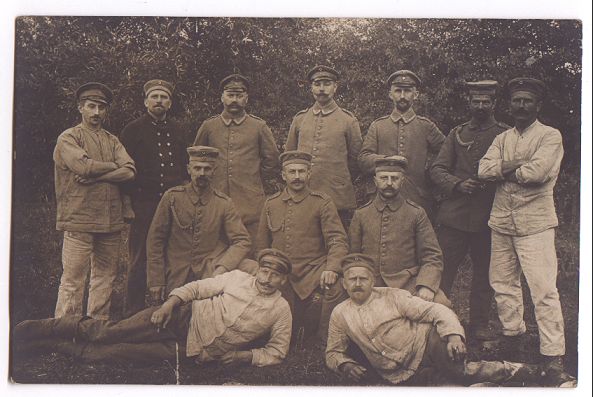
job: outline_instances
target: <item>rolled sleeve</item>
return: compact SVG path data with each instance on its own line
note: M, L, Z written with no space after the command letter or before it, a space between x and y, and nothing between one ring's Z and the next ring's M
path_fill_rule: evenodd
M191 282L174 289L170 293L168 297L175 296L179 298L185 303L197 300L207 299L211 297L219 295L224 292L226 284L227 285L234 282L240 282L237 278L236 272L240 272L237 270L234 272L227 272L212 278L208 278Z
M530 160L517 169L515 174L520 184L539 184L546 183L557 175L561 160L564 154L562 142L562 137L559 131L551 128L550 131L544 135L538 148L532 156Z
M60 164L74 173L82 177L87 177L95 175L97 172L97 161L91 159L88 154L79 144L74 136L68 133L63 133L58 139L54 152L54 160L56 164Z
M326 364L329 369L340 374L340 367L342 364L350 362L356 364L356 361L347 355L346 352L349 346L350 340L346 332L347 326L344 319L335 308L331 315L329 324L327 345L326 349L325 358Z
M282 362L287 356L289 348L292 329L292 316L287 303L282 308L278 308L279 315L278 318L273 325L270 334L270 338L263 348L252 349L252 365L260 367L278 364Z
M456 334L465 338L465 333L455 313L450 309L439 303L429 302L417 297L413 296L407 291L394 289L392 299L398 311L407 318L413 321L428 323L432 323L436 328L439 335L443 338L449 335Z

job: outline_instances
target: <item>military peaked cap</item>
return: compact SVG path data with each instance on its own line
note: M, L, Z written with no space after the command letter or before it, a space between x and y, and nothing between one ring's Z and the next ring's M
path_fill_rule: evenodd
M281 251L277 249L271 248L263 249L259 254L257 259L260 267L266 267L274 270L280 273L285 274L290 274L292 271L292 265L290 259Z
M484 80L480 81L466 82L466 87L467 85L469 95L488 95L492 96L496 95L496 93L498 86L498 82L493 80Z
M240 74L232 74L227 76L221 80L219 86L222 91L243 92L249 91L250 84L248 79L244 76Z
M334 69L328 66L322 65L317 65L310 70L307 75L310 82L313 82L317 80L323 79L327 79L335 81L339 80L339 73Z
M155 90L161 90L166 92L171 98L174 88L173 84L163 80L155 79L147 81L144 85L143 89L145 97L149 95L149 93Z
M110 104L113 99L113 93L108 87L101 83L95 82L90 82L80 86L76 91L76 95L77 101L86 100L86 99L106 104Z
M313 156L309 153L301 151L294 151L287 151L281 154L279 158L282 165L283 166L290 164L297 163L303 164L310 165Z
M407 168L408 162L407 158L397 155L391 155L393 156L388 156L381 158L375 159L375 172L385 171L398 172L405 172Z
M353 253L355 254L350 254L345 256L341 259L340 264L343 273L349 269L353 267L365 267L373 273L375 272L375 267L374 260L370 256L358 253Z
M219 155L219 150L215 148L206 146L191 146L186 149L189 156L190 161L215 162Z
M421 87L421 81L419 77L413 72L409 70L400 70L393 73L388 77L387 81L387 85L391 86L392 85L400 86L405 87Z
M509 90L511 94L517 91L527 91L532 93L536 95L540 98L544 96L546 87L544 83L540 80L532 78L526 77L518 77L510 80L508 84Z

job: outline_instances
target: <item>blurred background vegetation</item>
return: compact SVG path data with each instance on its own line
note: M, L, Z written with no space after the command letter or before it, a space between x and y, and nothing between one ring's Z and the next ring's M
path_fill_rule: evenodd
M581 93L582 67L582 23L575 20L351 19L102 17L21 17L16 20L12 239L11 254L11 321L52 316L61 270L61 234L55 230L55 206L52 153L59 133L81 121L73 98L77 86L93 80L105 83L116 93L105 129L117 135L127 123L144 113L142 85L151 78L170 79L177 86L170 115L186 125L189 143L203 120L222 111L218 81L229 73L240 72L252 79L248 112L267 120L281 150L293 115L313 103L305 73L316 64L329 64L341 72L342 78L336 99L340 105L356 114L364 134L372 121L392 110L385 79L396 69L413 69L424 81L415 111L432 119L445 134L468 117L464 80L496 79L504 86L509 79L522 75L541 78L549 88L540 120L559 129L563 134L565 154L555 196L560 223L556 242L559 259L559 284L566 325L569 369L576 373L578 304ZM319 362L296 355L285 369L293 383L328 383L328 373ZM462 320L468 318L465 304L469 270L459 279L453 296L456 309ZM56 381L112 383L131 381L124 368L112 376L95 378L65 379L55 376ZM123 274L127 257L124 240L121 249L120 272L114 296L114 311L121 313ZM495 117L512 125L508 110L508 92L500 91ZM72 374L72 369L44 359L40 369ZM245 370L251 383L291 383L283 379L253 378L253 372ZM528 311L531 331L536 338L532 310ZM141 375L138 383L150 383L151 376ZM312 378L312 370L320 372Z

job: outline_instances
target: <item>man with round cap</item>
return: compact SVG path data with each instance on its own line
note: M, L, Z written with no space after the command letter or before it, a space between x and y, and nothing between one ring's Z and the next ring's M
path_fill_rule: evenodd
M110 312L112 289L117 273L119 247L121 242L121 231L124 227L122 194L120 190L121 184L134 178L136 171L133 160L117 138L103 128L108 108L113 98L111 90L103 84L93 82L82 85L76 92L76 99L82 119L80 124L63 132L58 138L53 155L55 166L55 183L57 207L57 229L64 232L62 255L63 269L55 311L55 317L84 314L97 319L106 320L110 318ZM90 280L87 309L83 310L83 298L90 265Z
M377 191L374 199L356 211L349 229L350 245L350 252L359 252L370 256L375 264L376 285L405 289L422 299L450 305L448 299L439 288L443 265L442 253L432 226L425 211L419 204L404 197L400 192L406 178L408 160L404 157L395 155L376 159L374 179Z
M162 306L147 308L126 319L117 322L101 321L80 316L68 316L58 319L30 320L19 323L12 332L16 356L43 350L56 351L72 355L84 361L129 361L136 363L175 362L177 347L182 357L195 358L196 362L219 361L224 364L244 363L259 367L278 364L287 356L290 342L292 318L289 306L278 290L286 281L291 269L291 262L283 252L273 249L261 251L258 259L259 265L254 276L236 269L211 278L190 282L170 292L167 300Z
M185 185L174 187L165 192L158 205L148 233L147 242L147 283L151 300L155 303L161 303L172 290L190 281L212 277L237 268L250 273L255 273L255 262L246 258L251 248L250 238L232 201L227 195L212 187L212 179L215 173L219 150L215 148L203 146L194 146L187 148L189 163L187 170L192 181Z
M125 304L125 314L129 316L145 307L146 281L146 240L149 228L157 206L164 192L173 187L186 183L189 179L186 168L188 160L186 151L188 135L184 127L169 116L174 89L173 84L164 80L154 79L146 82L143 87L144 105L147 110L145 114L126 125L121 134L121 142L135 162L137 170L136 179L124 185L126 194L130 197L135 216L130 226L129 241L129 258L127 272Z
M307 75L315 102L310 108L301 111L296 114L290 127L285 147L287 151L298 150L312 154L310 183L312 190L324 193L332 199L336 206L346 228L351 216L352 210L356 208L356 200L354 188L352 182L358 174L356 161L361 148L362 140L358 121L352 113L339 107L334 100L334 96L338 87L339 73L328 66L319 65L311 69Z
M248 103L248 96L250 85L247 78L239 74L233 74L226 77L220 82L221 100L223 107L222 113L212 117L203 122L197 133L194 144L216 147L220 152L217 171L213 179L213 186L233 199L244 223L252 239L255 239L258 227L259 216L265 199L264 187L264 180L273 178L277 171L279 153L272 132L264 120L247 113L245 109Z
M555 128L542 124L538 119L545 90L544 82L533 78L522 77L511 80L508 84L510 95L510 112L515 122L515 127L507 130L496 137L479 164L478 176L484 180L497 182L493 206L488 224L492 230L492 248L490 266L490 282L493 289L505 343L512 352L526 329L523 314L524 310L520 274L525 275L534 305L540 340L540 352L549 372L560 372L563 368L562 357L565 353L564 323L556 282L558 266L554 242L555 228L558 224L553 197L553 190L557 180L564 151L561 133Z
M444 264L441 286L446 295L450 294L459 266L465 259L466 255L470 254L473 270L469 307L470 316L469 333L479 340L492 339L488 324L493 293L488 280L490 257L490 230L487 224L494 198L495 184L481 181L477 174L479 161L490 146L495 137L510 127L494 118L498 82L490 80L466 82L468 94L469 109L471 116L470 120L454 128L447 137L430 170L431 178L440 191L440 203L436 219L438 240L443 252Z
M282 177L286 183L286 188L266 200L261 215L256 246L257 251L270 247L282 250L292 262L292 271L289 277L289 286L282 291L291 305L295 321L295 335L304 327L304 337L309 337L317 331L318 338L310 338L313 343L326 341L329 318L334 306L345 298L345 294L338 280L340 272L339 261L348 251L347 237L333 202L328 195L310 189L308 184L311 173L312 156L309 152L295 151L288 151L281 154ZM315 315L320 321L313 324L304 324L305 314L312 313L321 298L321 313Z
M326 354L326 364L332 370L357 382L370 379L370 375L377 374L390 384L417 385L432 385L439 379L446 378L446 383L471 384L482 382L496 383L515 382L529 382L533 384L544 381L537 365L500 361L481 361L469 362L465 360L466 351L464 330L454 312L443 305L419 299L403 289L376 287L374 273L376 266L372 258L362 254L354 253L343 258L341 262L344 287L350 298L336 306L331 316ZM553 379L557 383L562 379Z
M421 80L414 72L407 70L400 70L391 74L386 81L389 89L389 98L393 101L394 107L391 114L379 118L372 123L365 137L359 159L360 168L368 177L367 190L370 200L374 195L376 187L371 180L374 174L375 160L384 156L399 155L408 158L408 171L401 190L403 196L421 205L431 218L435 203L430 180L428 176L428 168L438 153L445 137L436 125L427 118L416 114L413 105L419 95Z

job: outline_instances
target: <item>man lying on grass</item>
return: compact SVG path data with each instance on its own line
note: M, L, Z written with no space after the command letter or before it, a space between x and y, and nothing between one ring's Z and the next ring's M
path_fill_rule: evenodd
M326 363L329 368L358 382L364 379L386 381L393 384L416 385L434 384L437 379L450 384L500 383L539 384L556 386L574 380L568 375L544 374L537 365L502 361L483 361L469 362L465 360L466 350L464 342L464 331L455 313L443 305L418 298L401 289L374 287L375 277L372 257L361 254L350 254L342 259L343 284L350 298L337 306L331 314L326 353Z
M215 277L192 282L173 290L162 306L148 308L128 318L118 322L104 321L78 316L23 321L16 326L13 332L13 350L16 354L34 351L47 350L73 355L85 361L129 361L139 363L148 363L166 360L175 361L177 351L185 351L185 355L201 362L218 360L224 364L239 363L249 363L255 366L266 366L280 363L286 356L289 348L292 323L292 318L289 305L277 289L286 282L292 264L281 251L274 249L265 249L258 256L259 268L255 276L236 270ZM258 342L267 337L267 341Z

